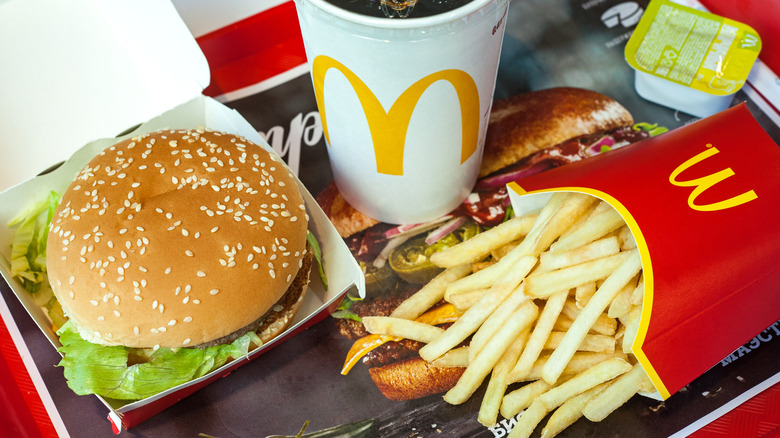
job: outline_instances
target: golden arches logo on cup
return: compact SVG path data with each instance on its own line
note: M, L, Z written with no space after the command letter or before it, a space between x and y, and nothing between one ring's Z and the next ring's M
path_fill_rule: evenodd
M375 95L362 79L339 61L324 55L318 55L313 61L311 67L314 89L325 138L330 146L325 103L324 83L326 75L332 68L343 74L354 90L364 111L373 143L378 173L390 175L403 175L404 146L408 129L414 109L425 91L433 84L439 81L447 81L453 86L459 100L461 117L461 164L467 161L477 150L480 124L480 105L478 88L473 78L467 73L458 69L446 69L428 75L420 79L404 90L387 112Z

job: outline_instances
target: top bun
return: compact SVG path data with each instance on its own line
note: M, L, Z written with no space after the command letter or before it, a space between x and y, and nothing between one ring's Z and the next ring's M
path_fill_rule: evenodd
M299 271L305 253L308 217L296 180L281 160L261 147L239 136L202 130L165 130L130 138L104 150L84 167L65 193L51 223L47 246L47 270L55 295L83 338L93 343L144 348L196 346L226 336L259 320L283 295Z

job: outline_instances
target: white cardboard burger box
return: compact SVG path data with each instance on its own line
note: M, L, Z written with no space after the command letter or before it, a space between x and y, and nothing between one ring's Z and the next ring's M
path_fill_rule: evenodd
M14 231L4 225L55 190L62 193L79 170L99 151L125 138L164 128L207 128L241 135L275 153L253 127L237 112L201 94L208 81L208 64L173 7L169 3L156 1L93 2L89 1L56 2L13 0L0 5L0 39L10 32L19 43L15 48L0 47L0 59L11 60L9 69L0 73L0 97L6 98L0 113L0 123L4 136L0 174L17 176L35 170L34 176L0 193L0 272L32 318L56 348L60 345L47 314L10 274L10 247ZM361 270L335 229L306 188L298 181L310 217L309 228L320 243L329 288L324 288L315 269L304 301L291 327L281 335L260 348L202 377L140 401L130 403L98 397L109 410L109 417L116 431L136 425L300 332L327 317L347 291L356 290L362 297L365 293L365 281ZM126 66L135 66L128 75L111 76ZM61 68L39 72L51 60ZM38 22L34 36L27 28L33 18ZM43 101L48 102L48 108L35 111ZM48 167L55 167L53 171L35 175ZM79 44L92 44L85 52Z

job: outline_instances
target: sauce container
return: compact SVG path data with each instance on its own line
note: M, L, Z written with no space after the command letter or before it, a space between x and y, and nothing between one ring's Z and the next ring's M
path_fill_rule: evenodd
M666 0L652 0L625 47L625 59L635 71L635 88L638 94L647 100L699 117L706 117L730 107L734 95L743 85L761 49L761 40L757 32L749 26L733 20L691 8Z

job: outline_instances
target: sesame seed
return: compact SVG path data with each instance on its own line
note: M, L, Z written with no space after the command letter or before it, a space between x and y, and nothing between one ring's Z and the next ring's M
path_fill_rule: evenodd
M206 275L206 273L202 271L197 271L196 275L199 277L205 277Z
M187 345L192 341L190 340L192 339L188 338L183 341L183 345Z
M175 319L174 320L170 320L168 323L168 326L172 326L176 324L178 322Z
M210 295L215 295L219 293L219 290L217 289L213 289L211 290L210 291Z
M188 322L187 323L192 321L192 318L189 316L188 316L183 319L184 322Z

